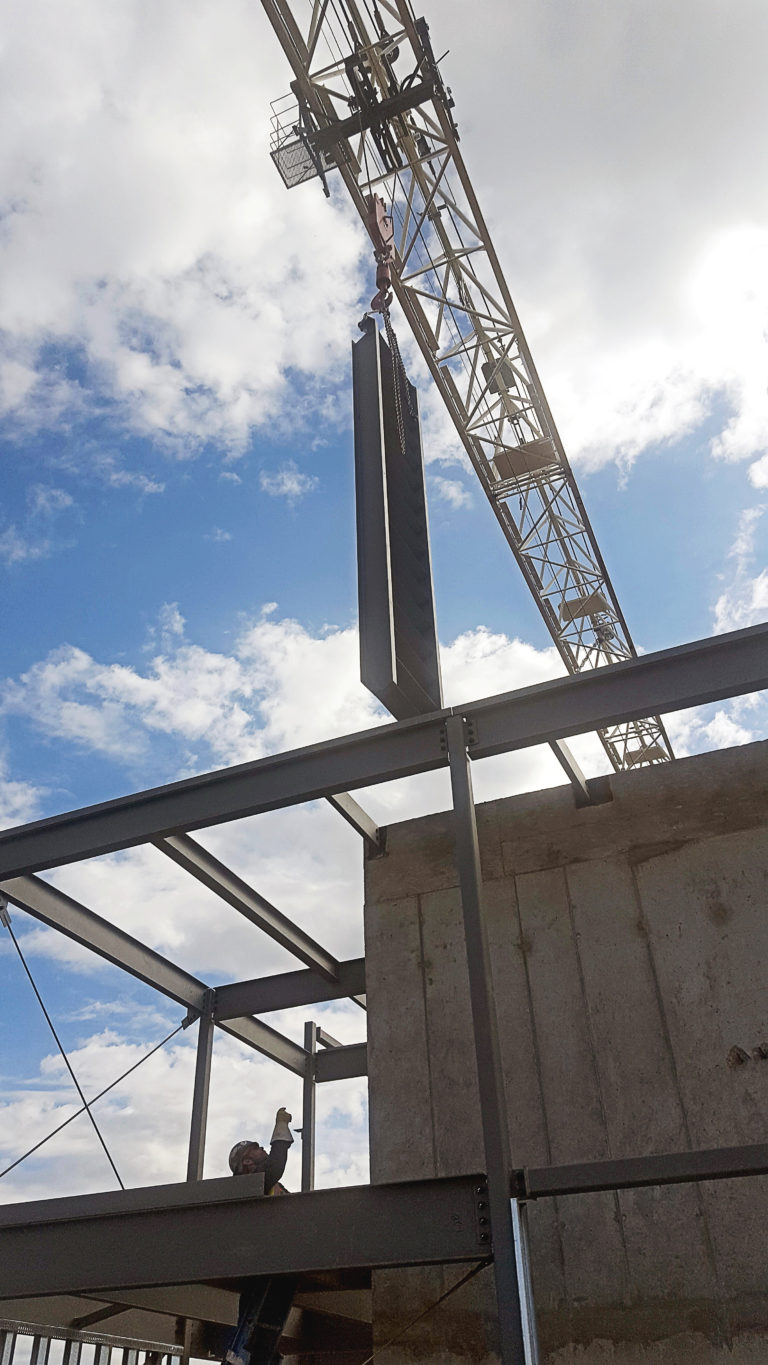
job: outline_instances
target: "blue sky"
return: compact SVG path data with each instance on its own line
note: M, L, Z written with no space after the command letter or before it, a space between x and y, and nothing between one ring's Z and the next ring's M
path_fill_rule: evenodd
M315 183L286 193L267 156L269 102L288 87L289 73L259 6L242 0L107 7L79 0L63 15L46 0L5 11L0 298L0 572L4 602L0 816L9 825L377 722L383 713L358 684L349 347L374 280L366 237L336 185L328 203ZM460 0L426 9L455 97L464 153L637 648L652 651L768 616L765 316L768 299L768 202L762 61L768 16L759 0L678 8L636 0L606 12L586 3L489 0L470 32ZM401 346L421 388L438 618L448 699L490 694L554 675L560 667L504 542L400 325ZM292 963L150 850L53 873L55 883L208 980L287 969ZM326 808L312 807L211 832L208 845L340 956L362 951L361 872L357 838ZM96 1090L179 1021L181 1012L15 913L14 924L78 1069ZM131 1183L182 1177L194 1030L188 1031L105 1108L105 1123ZM10 1159L68 1110L70 1091L7 940L0 947L3 999L14 1025L0 1034L4 1118L0 1157ZM223 1039L217 1046L210 1175L247 1122L263 1137L271 1109L299 1098L293 1080ZM0 1183L0 1199L110 1186L81 1119L42 1155ZM322 1180L365 1178L364 1086L353 1083L323 1092ZM765 737L766 707L750 699L669 720L677 753ZM560 781L560 771L546 752L478 765L477 794L488 797ZM365 801L382 822L442 807L448 798L443 774L368 794ZM362 1033L360 1011L329 1006L325 1027L350 1042ZM588 772L601 771L602 753L588 736L576 746ZM294 1011L278 1024L300 1038L304 1014Z

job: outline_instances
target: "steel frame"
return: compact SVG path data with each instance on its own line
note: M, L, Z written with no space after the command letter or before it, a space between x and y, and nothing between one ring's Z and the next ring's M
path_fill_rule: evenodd
M768 1171L768 1147L638 1158L628 1161L518 1172L510 1168L469 761L628 722L652 709L663 713L768 688L768 624L629 660L163 787L0 833L0 894L185 1005L200 1023L186 1184L0 1208L0 1254L13 1275L2 1290L5 1297L62 1292L84 1276L92 1288L235 1276L245 1272L226 1232L246 1209L243 1235L249 1247L248 1273L493 1258L504 1363L535 1361L535 1322L531 1318L524 1221L517 1206L526 1199L601 1189L750 1175ZM304 1078L304 1120L312 1143L314 1084L367 1073L365 1044L339 1046L313 1024L302 1048L246 1012L348 997L358 999L364 989L364 961L338 962L189 839L188 830L440 767L449 766L488 1177L305 1194L260 1205L258 1248L245 1230L254 1200L247 1180L201 1182L212 1036L214 1025L226 1030ZM157 844L311 967L268 978L212 989L31 873L146 842ZM474 1216L471 1251L466 1237L431 1242L424 1228L445 1219L467 1231L456 1204L472 1189ZM127 1240L120 1234L113 1259L104 1262L98 1232L144 1216L151 1235ZM213 1236L207 1220L199 1238L188 1234L201 1210L222 1234ZM308 1192L313 1158L311 1150L301 1173ZM147 1270L146 1247L151 1244L154 1270ZM322 1250L313 1230L322 1227Z
M261 0L294 73L295 118L282 111L276 124L276 139L301 136L321 167L335 165L364 223L371 193L383 196L395 223L396 260L392 286L470 461L568 671L576 673L632 657L637 653L602 557L459 148L450 95L443 84L423 21L414 20L410 0L381 0L378 8L391 28L388 35L371 27L370 6L351 0L331 5L315 0ZM615 769L669 760L673 754L661 719L647 715L603 726L599 735ZM408 91L401 90L393 69L395 49L410 51L415 68Z

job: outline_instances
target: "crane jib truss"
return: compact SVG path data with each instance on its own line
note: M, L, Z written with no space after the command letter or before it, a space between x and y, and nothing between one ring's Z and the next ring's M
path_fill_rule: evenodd
M459 149L451 93L443 81L424 20L416 18L407 0L261 0L294 72L291 95L273 105L271 155L288 187L319 175L327 194L327 173L338 170L364 222L374 192L386 200L395 225L393 288L474 469L568 671L574 674L637 655L593 532ZM672 759L671 747L662 720L654 716L604 728L598 734L616 770Z

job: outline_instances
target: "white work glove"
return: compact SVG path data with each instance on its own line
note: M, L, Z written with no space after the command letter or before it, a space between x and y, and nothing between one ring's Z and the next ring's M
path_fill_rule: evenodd
M288 1125L292 1120L292 1116L284 1107L280 1107L276 1114L275 1126L271 1138L270 1142L281 1141L291 1144L295 1141Z

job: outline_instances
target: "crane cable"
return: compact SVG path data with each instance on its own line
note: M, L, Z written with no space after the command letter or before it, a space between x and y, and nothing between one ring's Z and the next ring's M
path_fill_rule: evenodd
M121 1189L125 1190L125 1186L122 1180L82 1089L60 1040L50 1016L46 1008L13 930L7 904L3 898L0 902L0 920L8 930L24 969L66 1066L97 1136Z

